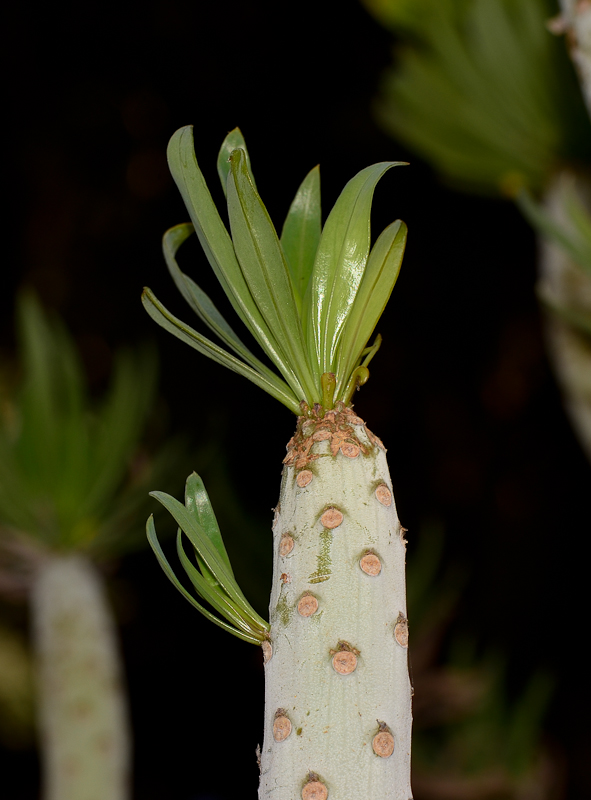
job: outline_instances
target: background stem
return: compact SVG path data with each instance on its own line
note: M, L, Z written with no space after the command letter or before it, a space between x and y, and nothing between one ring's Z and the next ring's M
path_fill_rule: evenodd
M31 594L31 609L38 684L38 706L43 768L43 800L125 800L128 796L130 750L128 718L122 682L122 673L114 627L101 579L96 570L86 558L78 555L49 556L39 569Z

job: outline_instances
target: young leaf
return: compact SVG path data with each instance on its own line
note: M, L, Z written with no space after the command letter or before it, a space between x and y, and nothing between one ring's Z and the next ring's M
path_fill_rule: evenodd
M325 224L317 251L312 278L304 304L304 316L307 321L306 336L311 359L317 364L319 373L335 372L335 355L345 323L363 276L370 248L370 212L375 185L387 170L404 162L382 162L366 168L349 181L340 195Z
M230 573L205 534L184 506L173 497L163 492L151 492L150 495L156 499L166 508L189 539L208 569L215 577L223 590L232 601L247 614L253 613L263 626L267 625L253 610L236 583L235 579Z
M193 516L217 551L233 578L233 574L228 556L212 506L202 480L198 474L194 472L187 478L185 490L185 507ZM202 560L198 558L200 568L206 578L210 577L212 582L218 583L215 578L207 569Z
M344 329L339 352L337 374L338 380L336 396L339 396L341 387L345 384L360 358L373 331L385 308L397 279L400 269L405 247L407 231L406 225L399 220L386 228L378 238L370 253L365 272Z
M321 217L320 172L317 165L308 174L300 186L292 203L284 223L280 240L291 275L296 302L300 316L303 301L311 275L321 234Z
M209 620L221 628L246 641L256 644L260 644L260 640L237 629L220 619L200 604L195 599L183 586L177 578L163 552L157 537L152 514L148 520L146 526L147 537L150 544L162 569L171 582L184 598Z
M187 575L200 596L229 621L245 632L255 636L260 635L260 640L264 638L265 627L261 626L248 612L242 612L219 586L219 584L212 585L203 577L191 562L184 550L182 543L182 533L179 528L177 535L177 552L182 565Z
M179 130L172 136L167 151L169 167L191 217L197 235L208 260L237 314L292 387L297 385L291 367L278 347L273 334L258 309L240 269L231 239L220 217L197 162L194 150L192 125Z
M195 231L192 223L184 223L168 230L163 237L163 251L169 271L177 287L185 299L204 323L229 347L241 358L256 371L263 375L281 391L287 387L284 381L255 356L243 343L223 317L209 297L192 279L181 271L176 260L176 253L185 240Z
M148 313L154 320L166 330L198 351L218 363L247 378L297 414L301 411L298 401L288 385L281 382L279 386L218 346L172 315L157 299L149 289L145 287L142 297L142 302Z
M295 300L291 279L277 235L267 212L250 179L243 151L235 150L231 157L231 168L227 185L229 218L235 250L246 282L261 314L273 332L279 348L293 369L298 385L291 387L298 393L300 398L313 402L318 399L308 363L301 324Z

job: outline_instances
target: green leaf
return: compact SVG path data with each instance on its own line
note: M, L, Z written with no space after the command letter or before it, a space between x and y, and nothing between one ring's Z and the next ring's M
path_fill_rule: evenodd
M342 386L346 385L349 376L361 358L368 341L388 302L399 273L406 243L407 229L405 224L399 220L386 228L378 238L370 253L364 275L345 326L339 350L337 375L339 380L336 393L338 398Z
M223 317L206 293L188 276L181 271L176 260L176 253L185 240L195 231L192 223L184 223L168 230L163 237L163 251L167 265L177 287L185 299L203 322L229 347L243 360L257 372L264 376L280 391L288 389L287 384L254 355L243 343Z
M218 155L217 166L218 172L225 196L227 193L227 181L230 170L230 157L232 152L237 149L241 149L245 154L248 168L253 185L256 185L253 177L250 159L244 138L239 128L236 128L226 136L223 142Z
M289 363L278 347L274 336L252 297L237 260L232 241L220 217L197 162L194 150L192 125L179 130L172 136L167 151L169 167L191 217L197 235L210 264L237 314L292 387L297 386L297 381Z
M215 514L202 480L198 474L194 472L187 478L185 489L185 506L195 519L218 553L233 578L233 573ZM218 583L216 578L208 571L203 561L199 558L199 565L205 577L211 579L210 582Z
M315 260L313 274L304 303L303 315L307 321L306 336L310 357L317 366L319 373L335 372L336 353L344 327L363 277L371 244L370 219L371 205L376 184L386 171L404 162L384 162L365 168L349 181L339 197L328 218L323 230Z
M264 629L247 615L243 616L240 611L225 593L219 589L219 585L215 586L211 585L199 572L191 562L184 550L182 543L182 534L180 529L177 534L177 552L183 568L200 596L231 623L235 625L245 633L255 635L260 634L260 641L264 638Z
M313 402L318 399L308 362L301 324L295 299L291 279L277 235L267 212L250 179L243 151L235 150L231 157L231 169L227 185L229 218L235 250L245 279L260 312L272 331L286 362L292 367L296 385L288 381L301 400Z
M144 348L138 351L123 349L116 354L111 381L107 396L98 412L92 439L92 479L79 511L86 516L97 516L101 514L101 509L110 505L112 498L128 469L130 454L138 444L143 427L150 412L157 388L157 363L155 353L151 348Z
M165 493L156 491L149 494L156 499L166 508L189 539L210 572L214 575L221 587L232 601L247 614L253 614L262 626L266 627L267 623L255 613L235 582L234 578L201 528L187 509L173 497Z
M274 383L197 332L174 316L159 302L150 289L145 288L142 297L142 302L149 315L163 328L201 353L214 361L247 378L298 415L301 411L298 401L286 383L284 388L280 388Z
M280 240L291 275L297 307L300 315L303 301L312 272L322 229L321 218L320 172L317 165L308 174L300 186L292 203L284 223Z
M221 628L244 640L255 644L259 644L260 640L237 629L220 619L200 604L195 599L183 586L177 578L163 552L157 537L152 514L147 521L146 530L149 543L153 550L160 565L164 572L171 582L184 598L209 620Z

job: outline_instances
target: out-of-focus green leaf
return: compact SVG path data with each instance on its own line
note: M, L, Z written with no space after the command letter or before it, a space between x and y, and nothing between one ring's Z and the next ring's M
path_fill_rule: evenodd
M361 0L367 9L382 25L400 33L400 31L421 31L432 14L437 11L437 7L444 6L447 12L451 14L456 13L466 5L467 0Z
M59 318L45 313L32 295L23 295L18 302L19 348L23 355L23 379L0 413L0 525L13 529L15 534L38 538L46 548L61 550L92 550L99 557L103 552L105 530L117 521L117 536L111 535L109 551L114 554L127 549L128 535L141 502L145 503L146 487L141 488L141 478L131 475L132 458L136 455L140 437L155 396L156 360L154 352L148 348L116 352L113 375L106 399L92 403L87 395L83 371L73 342ZM137 490L131 503L132 487Z
M365 270L371 242L370 219L371 205L376 184L386 171L404 162L384 162L365 168L349 181L340 195L325 224L317 251L313 273L305 300L303 313L307 321L306 336L311 361L317 365L320 373L335 372L337 349Z
M338 378L336 393L338 397L342 386L359 361L370 337L388 302L399 273L406 243L407 227L399 219L386 228L378 238L370 253L362 281L354 301L343 334L340 346L337 372Z
M281 402L297 414L300 410L299 404L291 390L286 383L284 389L280 388L246 364L228 353L210 340L203 336L171 314L157 299L150 289L145 288L142 297L142 302L148 313L160 326L204 355L235 372L247 378Z
M123 348L116 354L111 384L106 400L97 415L94 437L95 445L93 452L93 475L82 508L83 513L92 517L101 515L101 509L106 506L129 467L129 457L138 442L155 394L157 375L156 361L152 349L144 348L134 352Z
M303 399L318 399L309 365L299 316L290 275L279 240L265 207L251 182L243 151L235 150L231 157L231 169L227 184L229 216L235 250L245 279L260 312L274 334L277 344L292 372L295 385L289 381L294 391Z
M312 272L322 229L321 216L320 172L318 165L310 171L300 186L291 205L283 227L280 240L291 275L296 303L300 317L303 302Z

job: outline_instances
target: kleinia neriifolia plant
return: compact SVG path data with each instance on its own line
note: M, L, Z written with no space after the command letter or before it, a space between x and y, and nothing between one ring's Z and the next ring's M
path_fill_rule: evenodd
M371 247L370 214L374 190L382 175L402 162L382 162L363 169L344 188L322 229L319 170L315 167L301 183L279 237L256 189L244 140L237 128L223 142L216 165L227 200L230 233L220 218L195 157L191 126L175 132L168 149L169 165L192 219L164 235L164 255L174 282L198 316L225 345L225 349L174 317L147 288L142 299L149 314L163 327L205 355L250 379L297 415L296 432L287 445L279 500L273 523L274 562L269 624L254 612L236 584L208 496L198 475L188 477L184 506L169 495L152 493L178 521L178 556L204 606L178 582L159 545L151 517L147 535L166 573L187 599L216 624L263 648L266 683L265 718L259 798L277 800L408 800L410 796L411 687L408 670L408 628L405 594L405 542L396 511L384 446L352 409L353 392L369 380L368 365L380 346L379 334L369 343L398 276L406 239L406 226L399 220L386 227ZM278 370L270 370L243 343L199 286L179 268L175 257L180 246L194 231L235 311ZM194 551L185 550L183 533Z

